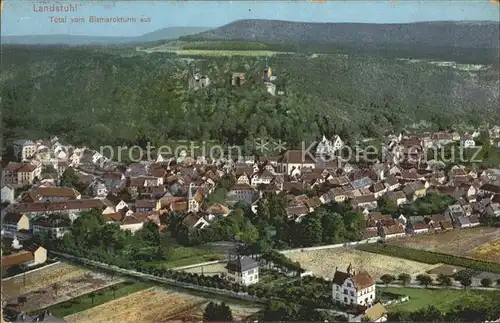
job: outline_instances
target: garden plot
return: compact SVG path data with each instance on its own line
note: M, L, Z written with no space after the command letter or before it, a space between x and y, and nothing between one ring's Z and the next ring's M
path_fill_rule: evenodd
M64 277L58 280L54 279L52 284L35 290L32 290L24 294L20 295L24 298L24 302L19 302L19 297L6 298L8 306L26 312L31 312L58 303L74 298L81 295L89 293L120 282L123 279L114 279L102 273L88 272L76 277Z
M500 263L500 239L493 242L485 244L481 246L475 248L466 254L464 255L467 257L480 260Z
M227 274L226 263L219 263L217 264L213 264L195 267L183 270L183 271L187 272L192 273L202 274L206 276L212 276L217 275L221 276L223 274Z
M157 287L153 287L112 301L63 318L68 322L82 323L89 322L95 323L100 322L104 323L111 322L149 322L153 323L164 322L169 322L175 317L191 311L199 307L209 301L201 297L182 293L169 291Z
M390 244L410 248L461 256L465 255L473 249L500 239L500 229L496 228L476 227L476 228L457 230L434 234L428 234L396 239L390 239L386 242Z
M291 260L299 262L303 268L310 271L315 275L327 278L332 278L336 268L344 272L351 263L354 270L366 270L376 279L385 274L391 274L396 276L401 273L407 273L411 275L416 275L428 271L440 265L431 265L414 261L371 253L358 250L342 248L333 248L321 250L292 253L287 255Z
M90 272L89 270L64 263L60 263L31 272L10 279L2 280L2 291L5 299L11 299L38 290L44 289L50 287L55 283L59 283L71 279L84 276L85 274Z

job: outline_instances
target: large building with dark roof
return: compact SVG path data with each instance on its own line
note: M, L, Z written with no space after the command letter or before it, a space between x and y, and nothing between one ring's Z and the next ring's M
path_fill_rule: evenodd
M246 256L238 256L237 258L231 259L227 262L226 268L228 271L228 278L232 281L234 281L243 285L249 285L257 283L259 280L259 262L250 257Z

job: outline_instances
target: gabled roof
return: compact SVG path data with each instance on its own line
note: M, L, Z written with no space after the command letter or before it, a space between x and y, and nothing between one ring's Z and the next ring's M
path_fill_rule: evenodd
M1 268L7 268L13 266L22 264L26 262L33 261L34 257L33 253L29 251L21 251L23 252L16 253L2 257L1 266Z
M358 272L350 273L342 272L337 270L334 275L333 282L338 285L343 285L344 281L349 278L353 281L354 285L357 290L364 289L374 285L375 281L369 274L369 273L363 270Z
M238 272L242 272L259 267L259 263L257 261L250 257L246 256L242 256L235 259L233 259L229 260L226 266L227 269L233 271Z

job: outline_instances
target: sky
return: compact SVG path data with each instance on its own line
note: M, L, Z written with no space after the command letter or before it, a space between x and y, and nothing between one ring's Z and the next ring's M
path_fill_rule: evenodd
M423 21L440 21L481 20L500 21L500 6L493 4L487 0L449 0L445 1L433 0L414 1L406 0L382 0L370 1L354 0L348 1L334 0L321 3L302 1L151 1L144 0L128 1L73 1L69 0L61 1L4 0L4 8L1 19L1 35L36 35L59 34L105 36L137 36L163 28L184 26L199 27L217 27L241 19L272 19L311 22L352 22L375 23L405 23ZM40 6L63 5L74 4L77 12L50 13L34 11ZM135 17L137 22L97 23L88 21L90 16L107 17ZM66 22L52 22L51 17L66 17ZM83 17L86 22L72 22L70 18ZM140 22L140 17L149 18L148 22Z

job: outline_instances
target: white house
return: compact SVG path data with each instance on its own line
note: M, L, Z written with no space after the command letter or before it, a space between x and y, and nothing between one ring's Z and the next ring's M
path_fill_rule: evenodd
M32 157L36 152L36 144L33 142L29 140L16 140L13 144L13 148L15 156L19 159L23 161L28 159Z
M15 199L15 191L13 187L9 185L4 185L1 189L1 202L4 203L14 203Z
M461 139L461 146L464 148L474 148L475 146L475 142L473 138L469 137L465 137Z
M234 281L243 285L249 285L257 283L259 280L259 263L251 257L245 256L238 256L237 258L229 260L226 266L226 268L228 271L227 275L229 280Z
M376 296L376 287L375 280L365 271L356 272L352 270L352 266L350 264L346 272L339 271L336 269L333 279L332 290L332 297L333 301L347 305L352 304L366 306L371 306L375 300Z

